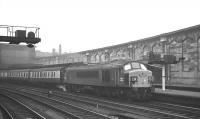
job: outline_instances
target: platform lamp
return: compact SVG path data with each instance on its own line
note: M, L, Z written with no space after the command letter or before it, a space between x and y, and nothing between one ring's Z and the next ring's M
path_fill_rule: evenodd
M128 47L129 51L129 59L130 57L133 61L133 48L132 50L133 46L131 43Z
M87 53L85 54L87 59L87 63L89 63L89 53Z
M108 61L110 61L110 59L108 49L107 49L103 52L105 52L105 59L106 63Z
M164 63L162 67L162 90L165 91L166 87L165 89L166 85L165 86L166 78L166 66L168 66ZM166 55L167 48L166 47L167 43L167 39L162 37L161 39L160 37L160 43L161 41L163 52L163 56L162 54L163 58L165 54Z

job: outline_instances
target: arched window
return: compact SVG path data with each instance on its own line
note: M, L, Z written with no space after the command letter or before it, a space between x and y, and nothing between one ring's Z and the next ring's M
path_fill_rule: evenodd
M101 62L105 62L106 61L105 54L103 54L99 57L101 57Z
M91 58L91 63L95 63L95 61L96 55L92 55Z
M182 43L182 57L186 58L182 61L182 71L186 71L189 72L197 70L197 66L198 68L197 64L198 64L196 59L197 53L196 47L197 43L193 38L187 38L183 40Z
M97 54L95 57L95 63L99 63L100 61L100 56Z

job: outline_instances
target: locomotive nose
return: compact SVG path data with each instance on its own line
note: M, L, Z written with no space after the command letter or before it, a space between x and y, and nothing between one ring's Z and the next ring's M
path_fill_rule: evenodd
M138 75L139 78L146 78L147 76L148 75L144 72L139 72Z

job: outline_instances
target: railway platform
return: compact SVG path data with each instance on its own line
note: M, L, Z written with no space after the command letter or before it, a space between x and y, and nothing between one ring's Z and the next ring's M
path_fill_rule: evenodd
M200 92L198 91L190 91L182 90L168 89L163 90L160 88L155 88L155 93L157 94L161 94L173 96L181 96L195 98L200 98Z

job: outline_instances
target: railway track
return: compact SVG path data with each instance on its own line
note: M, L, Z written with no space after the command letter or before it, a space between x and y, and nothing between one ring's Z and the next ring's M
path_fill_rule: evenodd
M169 119L173 118L180 119L178 118L185 119L193 119L200 118L200 112L199 108L188 107L184 106L167 103L151 101L150 103L137 103L139 102L129 103L123 104L119 102L115 102L108 100L102 100L95 98L88 97L72 94L54 91L51 97L50 98L62 101L64 102L67 101L68 103L75 104L78 106L82 106L83 108L87 108L107 115L120 117L121 116L125 117L138 118L166 118L164 119L171 118ZM38 92L37 93L44 96L46 95L47 97L47 90L43 90L39 89L40 90L34 89L36 88L30 90L30 86L28 91L26 88L21 87L19 90L32 93ZM105 110L102 113L101 110Z
M4 107L1 103L0 105L0 119L13 119L12 115L10 114L6 107Z
M82 99L80 100L84 103L91 104L98 104L98 106L107 109L115 109L117 113L122 115L125 113L127 113L137 115L142 115L149 118L171 118L177 118L190 119L199 118L199 109L187 107L182 106L174 105L172 107L172 104L167 106L167 104L160 106L158 106L162 103L160 103L156 105L154 103L154 105L147 103L141 103L140 105L138 104L124 104L108 101L91 98L81 96L77 96L69 95L71 96L67 96L65 99L70 97L71 100ZM60 97L59 96L63 97L64 94L58 95L60 94L56 93L56 97ZM186 109L194 109L190 111ZM184 107L184 109L182 108ZM173 109L174 108L176 109Z
M189 113L191 112L186 110L188 109L192 109L188 107L183 109L181 106L175 110L175 104L173 107L173 108L168 108L173 106L169 104L167 108L167 103L165 105L159 106L162 103L155 104L148 103L144 104L140 103L141 104L123 104L110 101L101 100L94 98L77 95L66 93L57 92L53 92L51 98L62 101L67 101L69 104L69 102L73 104L74 103L77 105L84 107L82 108L87 108L92 109L98 111L105 110L109 113L105 113L108 115L116 116L120 117L121 116L126 116L136 118L166 118L164 119L171 118L169 119L173 118L190 119L199 118L199 115L197 114L199 110L194 108L193 113ZM44 91L33 89L31 93L35 93L36 92L40 93L40 95L47 95L46 91ZM25 89L20 89L23 91L28 91ZM100 113L104 113L106 112L102 112Z
M3 106L6 111L10 119L47 119L44 117L34 110L33 110L26 105L13 98L12 97L1 94L0 95L1 95L0 98L1 104L2 102L2 108Z
M175 114L180 115L190 118L200 118L200 109L195 107L184 106L180 105L167 103L161 102L150 101L152 102L150 103L140 103L136 105L138 105L145 106L143 107L153 108L159 110L167 111L169 113L177 113Z
M42 103L39 105L45 105L49 107L54 109L54 110L58 111L64 115L67 115L67 118L72 119L72 118L75 119L108 119L113 118L93 111L92 111L76 106L73 105L69 103L64 103L64 102L53 99L49 99L49 98L43 96L39 96L34 94L21 93L9 90L5 90L8 92L16 93L17 94L12 94L14 97L19 99L20 100L24 100L25 102L24 98L31 98L29 99Z

